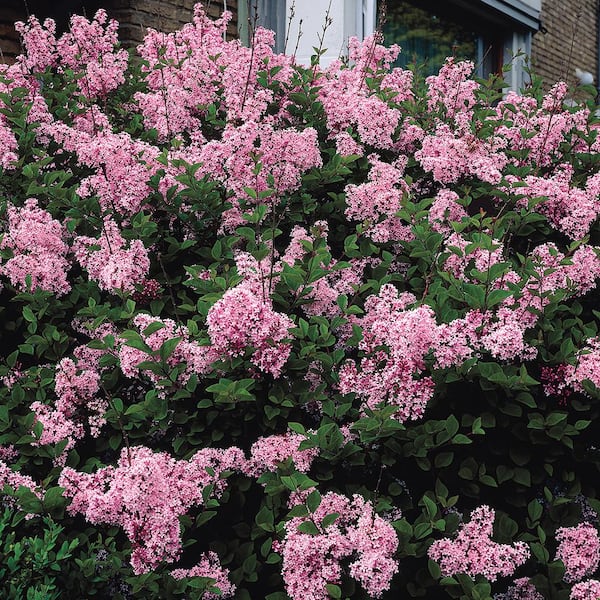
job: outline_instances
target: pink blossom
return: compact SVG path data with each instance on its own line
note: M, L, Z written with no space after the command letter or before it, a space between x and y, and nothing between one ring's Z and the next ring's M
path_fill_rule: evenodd
M21 487L24 487L28 489L40 499L43 499L43 493L40 488L41 486L36 483L31 477L12 470L3 460L0 460L0 489L7 486L16 491Z
M468 60L456 63L454 57L448 57L438 74L427 77L426 82L428 86L428 110L433 111L443 109L445 116L451 118L458 112L469 111L476 103L475 93L481 86L470 77L474 69L474 64Z
M355 38L349 39L349 56L355 63L353 69L343 68L336 61L320 74L319 85L319 97L324 107L331 136L337 141L340 154L362 154L361 146L356 144L365 144L377 149L391 149L395 146L394 138L396 129L400 123L401 113L396 107L383 100L364 83L367 77L372 81L378 78L381 89L392 93L394 104L412 97L412 72L397 68L387 71L401 49L397 46L386 48L378 44L375 36L369 36L362 42ZM354 126L360 138L355 144L347 137L347 129Z
M19 158L17 153L18 145L16 138L9 125L5 122L4 115L0 115L0 166L6 170L11 170L15 168L15 164Z
M54 20L50 19L46 19L42 25L33 14L28 19L26 23L20 22L15 22L15 28L21 37L25 52L18 57L18 61L24 66L26 70L32 73L40 73L44 71L49 67L55 67L57 63L56 42L56 25Z
M279 377L290 353L291 347L287 340L290 336L289 330L295 325L288 316L274 310L270 298L264 297L261 289L244 282L230 289L210 309L207 316L208 333L214 350L221 355L222 359L242 356L248 348L252 353L251 362L265 373L269 373L274 377Z
M118 41L117 35L118 23L114 20L109 20L105 10L101 9L96 12L93 20L89 21L84 17L75 15L71 17L70 26L70 31L62 35L55 46L60 59L61 68L67 68L82 74L77 80L81 92L87 99L105 98L114 90L124 83L124 73L127 67L128 57L127 51L123 49L114 51Z
M556 554L556 559L562 561L565 566L564 580L569 583L577 582L595 572L600 562L600 537L595 526L589 523L585 522L575 527L563 527L556 530L556 538L559 543Z
M18 452L13 444L8 444L6 445L0 445L0 460L6 463L14 461L18 457L19 453Z
M103 229L99 239L83 236L78 237L73 245L76 258L87 271L90 278L96 281L101 289L111 291L134 292L136 284L141 283L146 280L150 264L148 253L141 240L126 241L121 234L118 225L108 217L104 221ZM98 245L100 249L95 249Z
M569 598L571 600L597 600L600 596L600 581L592 579L575 584L572 588Z
M543 201L534 205L534 210L546 216L553 227L574 239L580 239L587 234L592 224L597 220L600 210L597 200L599 190L595 180L590 181L589 188L583 189L571 185L573 170L571 166L564 164L554 175L541 177L532 175L526 178L527 187L518 187L517 191L525 193L529 199L543 198Z
M294 600L309 598L316 600L327 600L326 584L340 584L342 572L340 561L347 558L353 559L349 566L349 575L357 580L371 597L378 598L389 588L393 576L399 569L393 556L399 544L392 526L374 513L372 505L356 494L351 499L329 491L322 498L315 512L308 517L294 517L285 524L286 537L283 541L274 543L275 550L283 555L283 573L287 594ZM319 533L312 535L298 531L298 526L310 520L316 524ZM338 517L326 527L321 525L323 518L335 513Z
M135 575L153 570L163 561L172 562L179 557L182 548L179 519L191 506L204 504L203 489L210 484L215 485L215 494L219 495L223 491L225 483L221 476L224 471L234 468L244 460L243 453L235 447L226 450L206 449L198 451L189 461L176 460L165 453L153 453L148 447L123 448L117 467L105 467L91 474L76 471L68 467L64 468L59 479L59 485L65 488L64 495L72 500L67 510L72 515L82 513L89 522L95 524L102 523L121 526L129 538L132 546L131 562Z
M8 230L0 243L0 248L12 250L13 256L0 268L0 272L7 276L15 287L23 291L27 289L27 278L31 276L31 289L40 289L60 295L67 293L72 288L67 280L67 272L70 266L67 257L68 247L64 240L66 233L62 225L47 212L39 207L36 199L29 198L21 209L9 204L7 209L8 219Z
M489 271L490 267L496 264L503 262L503 254L504 248L502 242L498 240L493 240L489 247L479 243L470 240L457 233L453 233L445 240L445 249L451 253L446 260L444 264L444 269L450 272L455 277L463 281L471 281L476 282L478 281L470 276L470 268L474 267L476 270L484 273Z
M456 201L460 199L457 193L447 189L442 189L437 194L429 210L428 219L431 224L433 229L438 232L448 234L452 232L450 222L458 222L468 216L466 210Z
M587 340L587 344L578 354L578 361L575 367L571 371L566 381L576 392L585 393L582 383L584 381L590 381L595 387L600 389L600 338L592 338Z
M65 413L58 408L49 406L38 401L31 403L30 409L35 415L35 422L40 422L43 428L41 436L34 445L53 445L65 440L67 441L62 455L59 460L59 464L66 460L66 453L74 447L77 440L82 439L85 433L82 423L71 418L65 418Z
M533 583L526 577L523 577L514 580L512 585L508 589L506 593L493 595L494 600L544 600L542 595L537 591Z
M369 156L371 167L369 174L369 180L365 183L357 185L353 184L346 185L346 217L350 220L360 221L365 225L366 233L375 241L381 242L405 240L410 241L414 237L410 228L407 224L403 223L396 213L400 210L403 199L408 192L408 186L403 178L405 168L407 162L405 156L390 164L383 161L375 154Z
M285 434L259 438L252 446L250 451L251 455L246 464L244 473L253 477L258 477L267 471L276 471L278 464L291 458L297 470L304 473L308 472L314 459L318 456L319 448L299 449L299 445L308 438L302 435L289 431Z
M437 341L437 326L433 312L429 307L420 306L406 311L407 306L416 302L411 294L400 294L390 283L383 286L378 296L370 296L365 303L365 315L356 323L362 328L363 336L358 348L365 355L358 364L354 361L347 361L339 371L339 389L344 394L353 392L363 399L366 407L373 409L387 404L397 406L397 413L393 416L402 422L422 417L426 405L433 395L434 386L431 378L421 375L425 368L424 358Z
M185 577L198 577L209 578L215 580L213 586L221 590L219 595L209 592L203 593L202 600L218 600L218 598L228 598L233 596L237 587L229 581L229 570L221 567L218 556L215 552L209 552L202 555L198 563L193 567L189 569L174 569L170 575L176 579L181 579Z
M576 130L585 130L588 117L588 109L582 109L572 112L562 110L565 88L564 83L560 82L544 97L541 108L533 96L520 95L512 91L507 94L504 100L499 103L496 110L500 125L495 132L506 139L513 151L526 151L528 155L527 159L540 166L548 166L561 157L560 145L570 140Z
M491 136L485 140L477 138L469 130L454 132L446 123L440 123L433 132L423 138L421 148L414 155L425 171L431 172L435 180L443 184L455 183L464 177L474 177L489 183L498 183L502 177L502 171L507 163L507 158L502 151L503 143L499 137Z
M203 146L197 159L204 164L197 173L201 175L208 175L222 182L237 198L252 202L257 201L247 194L247 187L258 193L271 189L276 196L293 191L299 187L302 174L311 168L320 166L322 162L315 129L309 127L299 131L292 128L276 129L268 123L258 123L250 121L239 126L228 125L223 132L221 139L209 142Z
M140 312L133 320L133 324L139 331L143 340L152 352L158 353L163 345L170 340L179 339L166 361L170 368L185 364L185 368L178 378L181 385L185 385L189 380L192 374L205 375L210 372L212 363L220 358L218 352L213 348L199 343L191 339L187 328L181 325L177 325L172 319L160 319ZM139 367L140 363L148 361L159 363L159 358L127 344L127 340L122 338L118 347L118 356L121 370L125 376L132 378L140 377L141 371ZM160 373L148 369L143 371L160 390L164 387ZM151 333L145 331L151 327L155 330Z
M445 538L436 541L429 547L428 556L439 564L443 576L450 576L461 573L465 573L472 577L481 574L491 581L495 581L500 576L511 576L517 567L521 565L529 558L530 552L525 542L517 542L512 545L500 544L491 540L495 511L488 506L483 505L472 512L471 521L460 526L459 532L455 539Z

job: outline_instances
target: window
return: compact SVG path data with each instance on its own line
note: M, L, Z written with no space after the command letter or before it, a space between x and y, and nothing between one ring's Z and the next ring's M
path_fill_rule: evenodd
M446 56L474 61L478 76L486 76L492 73L500 73L504 64L510 64L512 69L506 74L510 88L518 90L525 82L523 54L530 54L532 32L539 28L539 0L422 0L388 0L383 30L386 45L397 43L403 48L397 64L404 67L413 62L423 66L425 75L436 73L443 63Z
M263 27L275 31L275 45L274 50L279 53L284 51L286 25L286 0L238 0L238 27L240 39L245 46L250 44L249 36L250 38L249 28L254 25Z
M479 75L484 75L501 70L503 57L502 44L507 32L491 30L467 17L456 20L454 11L446 4L442 6L435 2L412 2L408 0L400 0L389 4L383 31L386 44L397 43L403 48L396 65L404 67L413 62L423 67L425 76L437 73L447 56L453 56L461 60L470 60L474 62Z

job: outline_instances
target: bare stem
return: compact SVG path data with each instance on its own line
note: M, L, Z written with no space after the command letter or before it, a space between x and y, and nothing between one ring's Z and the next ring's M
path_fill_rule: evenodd
M131 456L130 445L128 435L125 429L122 421L120 412L116 408L113 401L110 393L106 389L104 385L102 385L102 389L106 395L109 404L114 411L117 417L117 421L126 447L128 463L131 467Z

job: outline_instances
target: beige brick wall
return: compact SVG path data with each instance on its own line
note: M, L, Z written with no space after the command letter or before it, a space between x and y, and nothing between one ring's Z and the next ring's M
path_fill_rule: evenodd
M543 77L546 89L558 80L565 80L569 83L575 83L574 68L592 73L597 86L597 29L598 23L597 0L542 0L542 10L541 14L542 30L534 35L532 45L532 63L534 72Z

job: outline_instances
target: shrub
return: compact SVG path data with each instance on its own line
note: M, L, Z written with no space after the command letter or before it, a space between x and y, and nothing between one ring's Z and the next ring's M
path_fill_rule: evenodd
M131 57L117 45L117 25L100 10L92 21L73 16L70 31L57 39L52 21L18 23L25 50L14 65L0 67L1 296L0 480L9 509L2 523L6 597L235 598L540 598L591 598L597 588L599 500L597 494L600 342L594 292L600 270L598 120L592 102L572 103L562 82L544 95L536 83L520 94L502 92L502 81L472 79L473 64L448 59L436 77L392 66L399 48L384 48L375 37L350 42L348 61L306 67L272 51L273 32L258 28L251 49L224 38L228 15L213 23L197 5L193 22L168 36L152 30ZM27 523L18 551L12 526Z

